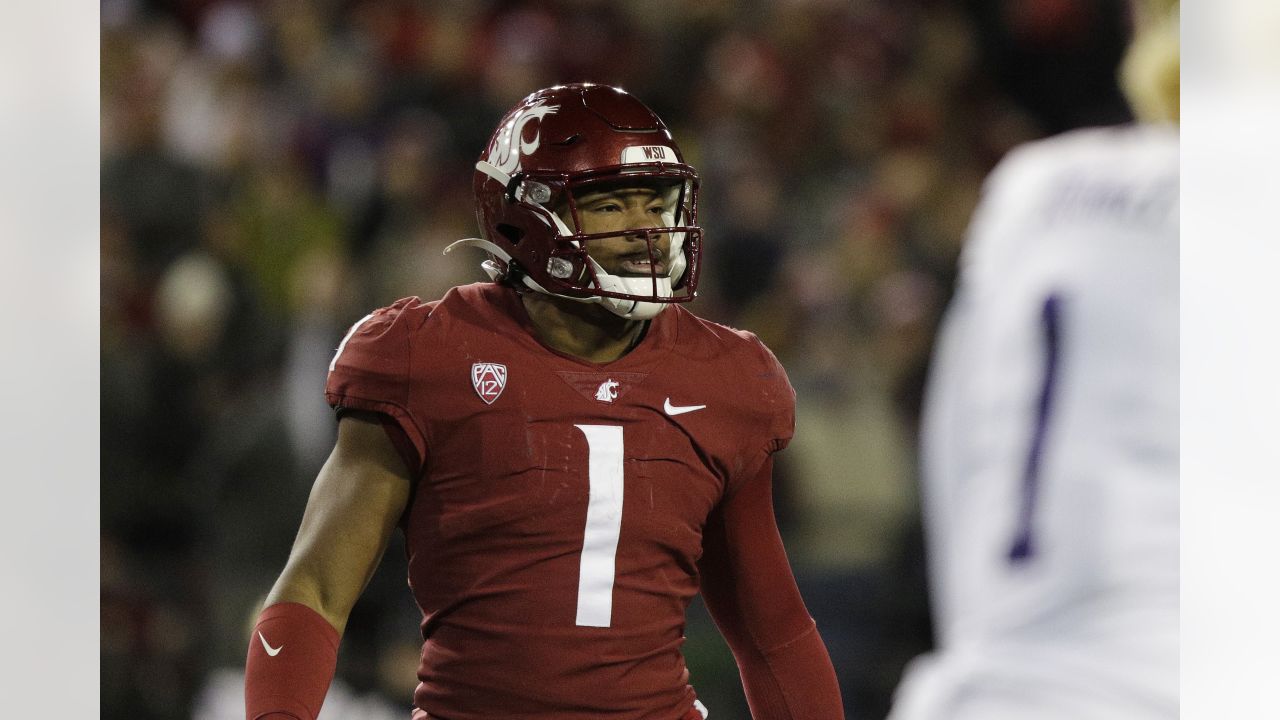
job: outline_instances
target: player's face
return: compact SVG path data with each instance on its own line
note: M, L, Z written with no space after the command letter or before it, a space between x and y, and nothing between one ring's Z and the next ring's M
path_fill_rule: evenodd
M627 231L663 227L664 195L659 189L643 186L624 186L583 191L576 199L580 232L588 234L617 232L617 235L587 241L589 255L609 273L614 275L647 277L666 274L670 266L668 256L671 239L669 234L651 235L653 248L652 258L644 235ZM562 214L566 222L572 226L573 220L566 209Z

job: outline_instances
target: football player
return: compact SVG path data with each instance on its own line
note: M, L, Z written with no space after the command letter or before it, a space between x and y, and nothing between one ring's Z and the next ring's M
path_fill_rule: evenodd
M796 588L770 505L773 455L787 446L793 430L794 393L780 364L756 336L697 318L679 304L694 298L704 245L696 214L699 181L661 120L636 98L614 87L575 83L534 92L505 115L476 166L473 185L481 237L459 241L486 250L488 282L456 287L439 300L403 299L354 323L331 361L325 395L339 417L337 444L315 483L294 547L253 633L247 660L247 719L314 718L331 679L344 623L395 529L405 532L411 589L424 616L414 718L448 720L695 720L707 715L691 684L681 652L686 607L699 590L738 662L748 701L757 720L820 720L844 717L828 652Z
M1138 29L1120 76L1140 124L1073 132L1016 149L991 175L962 253L960 282L939 341L922 430L923 502L938 650L910 665L897 694L892 720L1159 720L1178 718L1179 644L1179 259L1178 2L1155 0L1137 4Z

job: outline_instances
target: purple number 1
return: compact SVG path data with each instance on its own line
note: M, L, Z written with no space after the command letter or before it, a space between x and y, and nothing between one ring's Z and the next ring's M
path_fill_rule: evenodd
M1043 333L1045 353L1045 364L1036 411L1035 423L1022 478L1022 499L1016 531L1008 553L1008 560L1013 564L1023 563L1035 554L1032 529L1034 512L1037 500L1045 437L1051 412L1059 368L1060 348L1060 299L1058 295L1050 295L1043 304L1041 315L1041 328Z

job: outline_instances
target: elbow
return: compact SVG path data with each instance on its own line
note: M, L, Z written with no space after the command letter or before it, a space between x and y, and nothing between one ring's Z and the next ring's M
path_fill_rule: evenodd
M281 603L298 603L311 609L321 616L341 634L344 630L350 611L350 604L343 602L338 593L329 588L317 574L308 572L303 568L293 567L292 564L285 568L265 600L263 609Z

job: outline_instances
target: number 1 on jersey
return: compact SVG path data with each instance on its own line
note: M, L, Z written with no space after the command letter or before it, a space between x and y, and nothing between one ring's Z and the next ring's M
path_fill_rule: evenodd
M589 498L580 563L576 624L580 626L610 627L616 554L620 532L624 490L624 456L623 429L618 426L592 425L575 425L585 436L588 447Z
M1054 393L1058 380L1061 350L1060 329L1061 299L1056 293L1046 299L1042 308L1041 322L1044 344L1044 370L1040 390L1035 409L1035 421L1024 470L1021 491L1021 503L1016 531L1008 553L1008 560L1015 565L1025 562L1035 554L1033 531L1033 520L1040 489L1040 479L1045 440L1053 404Z

